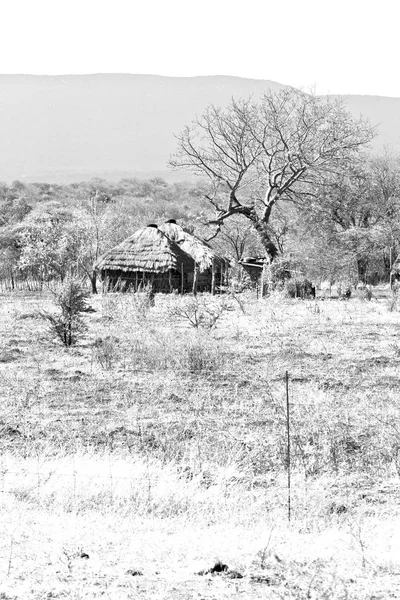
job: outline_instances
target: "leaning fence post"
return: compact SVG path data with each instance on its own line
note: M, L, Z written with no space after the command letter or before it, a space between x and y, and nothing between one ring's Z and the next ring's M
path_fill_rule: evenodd
M37 491L38 503L40 503L41 497L41 482L40 463L38 458L37 469Z
M198 272L198 266L196 262L195 264L193 282L193 287L192 291L194 296L198 295L197 294L197 290Z
M214 295L215 295L215 261L216 260L212 259L212 272L211 289L211 294Z
M286 398L286 417L287 439L287 496L288 518L289 523L291 519L291 444L290 421L290 415L289 392L289 375L287 370L285 376Z

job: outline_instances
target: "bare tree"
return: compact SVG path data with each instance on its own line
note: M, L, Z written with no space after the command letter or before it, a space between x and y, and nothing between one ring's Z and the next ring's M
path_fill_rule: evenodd
M273 209L281 199L294 200L305 208L316 187L328 172L336 171L353 161L361 149L369 143L374 134L372 127L363 119L355 120L346 112L341 101L318 97L292 88L286 88L278 93L269 92L258 101L252 99L233 101L224 109L211 106L177 137L178 143L177 153L169 161L173 168L187 169L201 176L207 176L210 184L206 197L215 208L215 217L210 220L218 232L223 222L234 215L242 215L248 219L257 232L264 247L273 259L278 250L272 239L269 223Z
M213 244L222 254L231 257L236 261L240 261L245 255L259 255L262 250L259 240L250 222L243 217L236 216L225 222L221 228L220 233Z
M124 225L129 225L131 219L123 211L120 203L110 200L109 196L105 197L101 190L92 187L88 192L84 191L83 196L77 199L77 206L75 224L75 233L79 241L79 248L77 264L91 281L92 293L97 294L97 274L93 266L99 257L105 250L123 239L125 232Z

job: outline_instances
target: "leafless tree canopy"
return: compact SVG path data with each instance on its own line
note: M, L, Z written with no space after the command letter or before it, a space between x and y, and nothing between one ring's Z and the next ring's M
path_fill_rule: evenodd
M374 130L365 119L354 120L345 110L341 101L318 97L292 88L288 88L278 93L267 93L259 100L250 99L231 102L225 109L210 106L204 114L178 136L178 150L169 163L172 167L187 169L210 180L210 190L207 197L215 208L215 217L211 222L219 229L226 218L240 213L250 220L258 233L265 248L271 253L276 252L271 241L268 226L272 209L281 198L295 200L306 206L306 202L327 173L344 169L373 138Z

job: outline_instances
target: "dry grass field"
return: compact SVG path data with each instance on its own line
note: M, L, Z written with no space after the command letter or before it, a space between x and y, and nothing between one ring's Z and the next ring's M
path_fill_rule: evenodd
M93 310L84 316L88 329L75 347L65 348L50 333L37 311L51 308L51 295L16 292L0 296L0 499L1 521L0 552L0 599L170 598L181 599L265 598L278 599L379 599L400 597L400 313L390 298L302 301L288 300L277 294L258 302L252 295L234 298L199 296L199 306L209 310L196 329L189 320L193 299L158 295L151 307L143 296L110 294L90 298ZM285 374L288 370L291 416L291 518L288 522ZM208 572L219 561L229 568L221 572ZM210 329L213 314L220 317Z

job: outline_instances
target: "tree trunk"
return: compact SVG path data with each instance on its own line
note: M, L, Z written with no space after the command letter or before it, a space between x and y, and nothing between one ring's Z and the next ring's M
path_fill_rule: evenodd
M260 241L269 257L272 262L278 254L278 250L275 244L271 239L270 234L268 230L268 225L269 217L263 220L262 221L253 209L251 215L248 216L252 222Z
M360 282L366 283L366 279L368 267L368 259L364 257L362 257L357 259L358 278Z
M383 254L383 261L385 273L385 280L388 280L391 284L393 275L392 271L392 268L397 258L397 254L395 248L391 247L388 252L384 251Z
M214 295L215 295L215 262L213 258L212 263L212 272L211 289L211 294Z
M385 272L385 273L389 273L392 265L392 260L394 263L392 250L391 248L389 252L384 251L383 254L383 261Z
M198 271L198 267L196 263L194 270L193 283L193 285L192 292L195 297L197 294L197 289Z
M93 271L91 276L90 278L92 290L93 295L98 293L97 288L97 275L96 271Z

